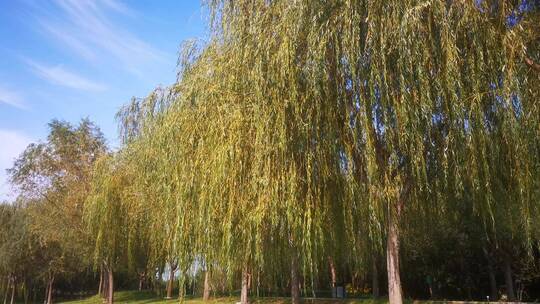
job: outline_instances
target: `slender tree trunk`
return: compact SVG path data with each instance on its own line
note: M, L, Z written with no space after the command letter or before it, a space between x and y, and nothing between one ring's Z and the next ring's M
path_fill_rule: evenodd
M37 291L36 286L33 286L32 291L32 303L35 303L37 298Z
M171 263L170 264L170 270L168 282L167 286L167 290L166 299L170 299L172 298L172 294L174 281L174 276L176 269L177 266L175 264Z
M294 252L291 259L291 298L292 304L299 304L300 302L300 291L299 287L298 268L298 258L296 254L296 252Z
M103 279L104 273L103 275L103 270L101 267L100 272L100 276L98 288L98 295L101 295L103 286Z
M210 271L208 270L206 270L205 275L204 284L203 299L204 301L208 301L210 297Z
M46 304L52 304L52 286L49 281L47 291Z
M161 266L158 271L158 279L157 277L155 288L156 286L156 291L159 297L163 296L162 295L162 281L163 269Z
M180 276L179 280L178 297L179 299L183 299L186 293L186 279L185 281L186 276L185 274L186 272L181 270L181 273L178 275Z
M101 294L100 295L103 300L103 302L106 302L108 293L108 287L109 285L108 280L108 276L104 267L103 274L103 281L102 285Z
M242 273L241 294L241 304L249 304L248 289L249 274L247 270L247 267L245 267Z
M396 207L396 211L395 215L390 209L388 216L388 225L387 248L387 262L388 282L389 304L402 304L402 290L400 276L399 245L399 221L402 205L402 201L400 201Z
M23 285L23 295L24 303L27 304L28 304L28 297L29 299L28 292L28 285L26 281L26 280L25 278Z
M6 304L7 304L7 301L9 293L10 286L11 282L11 279L8 275L7 283L4 296L4 300L3 303Z
M380 295L379 288L379 276L378 271L377 260L375 255L373 255L372 260L372 294L373 298L377 299Z
M141 272L140 274L139 272L139 289L137 290L142 291L144 286L144 282L146 278L146 274L145 272Z
M107 300L108 304L113 304L114 302L114 283L113 270L109 268L108 271L108 295Z
M328 259L330 271L331 286L332 294L332 298L336 298L337 297L337 293L336 289L337 285L337 273L333 259L331 256L328 256Z
M47 300L47 304L52 304L53 288L54 280L54 276L51 276L48 283L48 289Z
M516 300L513 283L513 276L510 258L509 256L505 254L504 257L504 271L506 288L507 292L507 296L509 301L514 301Z
M15 299L16 285L15 281L16 280L12 279L12 292L10 304L14 304Z
M169 274L169 279L167 283L166 299L171 299L172 297L173 281L174 273L171 272L170 276Z
M46 304L47 304L47 301L49 293L49 285L47 281L46 287L43 303Z

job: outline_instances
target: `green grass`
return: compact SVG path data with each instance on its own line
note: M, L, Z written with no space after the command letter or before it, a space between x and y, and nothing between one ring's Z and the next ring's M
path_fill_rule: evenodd
M158 298L151 292L125 291L120 291L115 293L115 303L121 304L125 303L142 304L168 304L179 303L179 299L171 299L167 300ZM327 299L304 299L303 303L308 304L312 303L317 304L330 304L334 303L347 304L386 304L388 300L382 299L378 300L366 299L347 299L343 300ZM207 302L205 302L200 298L186 297L184 303L189 304L234 304L240 300L239 297L227 297L213 298ZM283 298L273 297L271 298L252 298L250 303L257 304L290 304L290 298ZM102 299L97 296L86 298L86 299L61 302L59 303L70 304L103 304Z
M152 292L124 291L115 292L115 303L120 304L128 303L139 304L175 304L180 302L177 298L167 300L156 297ZM321 298L317 299L309 298L302 298L302 304L388 304L387 298L381 298L376 300L368 298L360 299L331 299ZM203 301L201 298L185 297L184 304L234 304L240 300L239 297L225 297L213 298L207 302ZM251 304L290 304L290 298L280 297L270 297L266 298L251 298ZM58 302L62 304L103 304L102 299L97 296L86 298L87 299ZM431 301L405 300L404 304L433 304L452 303L456 304L461 303L483 303L481 302L455 301Z

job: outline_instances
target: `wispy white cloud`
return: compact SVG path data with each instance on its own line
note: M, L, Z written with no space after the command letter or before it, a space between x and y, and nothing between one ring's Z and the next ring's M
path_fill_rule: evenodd
M60 42L68 47L80 56L87 60L92 61L96 60L97 56L94 49L93 49L78 38L72 35L58 26L53 26L52 24L42 21L40 23L41 28L45 30Z
M156 62L163 62L169 59L168 55L155 48L137 37L131 32L120 25L117 21L119 16L136 16L135 12L121 2L114 0L82 1L77 0L54 0L53 2L61 13L55 16L39 16L41 28L51 36L85 59L92 61L103 58L103 55L121 64L124 69L136 74L142 74L142 67Z
M102 3L106 6L117 12L127 16L134 17L137 13L123 3L118 1L112 0L101 0Z
M0 152L0 201L15 198L8 183L8 178L6 170L12 167L14 161L33 140L22 132L11 130L0 129L0 142L4 144Z
M0 103L6 104L20 109L27 110L28 108L27 104L21 94L11 89L4 87L0 85Z
M36 74L47 80L52 83L62 86L68 87L81 90L94 91L102 91L106 89L104 85L90 80L84 77L73 72L67 70L60 65L52 66L48 66L44 65L28 60L26 61L32 68Z

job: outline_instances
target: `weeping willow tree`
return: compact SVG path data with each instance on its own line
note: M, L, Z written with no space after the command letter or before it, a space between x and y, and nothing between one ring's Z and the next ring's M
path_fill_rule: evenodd
M353 175L357 188L366 190L367 205L374 209L374 216L385 220L387 228L387 261L390 301L398 304L402 296L399 275L399 255L400 223L423 214L430 208L443 212L452 202L471 203L487 227L502 227L509 216L514 218L523 229L516 235L523 237L534 214L530 207L538 197L518 194L536 192L530 183L537 179L538 173L535 168L538 155L538 96L533 94L538 83L538 75L527 66L523 53L531 28L509 29L507 23L509 16L516 5L509 2L454 3L433 1L418 3L403 2L365 5L361 11L364 15L351 30L360 30L360 42L352 52L341 56L345 71L351 71L343 85L345 90L350 82L350 105L353 115L353 139L349 154L357 173ZM493 215L495 209L507 211L506 218L497 220ZM491 185L494 181L499 181L498 189ZM354 6L342 11L354 12ZM531 237L524 237L526 241L531 244ZM496 191L502 191L508 195L501 195Z
M195 263L206 263L201 258L195 242L193 228L197 223L192 210L195 206L195 185L192 158L193 153L188 153L189 146L182 143L178 134L183 134L184 129L176 128L175 116L171 114L172 101L177 100L174 86L170 88L158 88L147 98L134 100L122 108L117 115L120 125L120 132L130 155L130 163L138 173L132 181L141 195L137 198L144 211L145 221L148 238L148 269L157 269L159 281L166 267L169 274L166 297L171 298L176 269L180 269L180 292L182 293L189 268ZM199 222L204 218L199 217Z
M102 156L96 162L92 178L90 194L84 207L84 219L93 240L94 258L94 266L102 271L101 289L105 301L110 304L114 303L114 275L115 271L126 268L130 269L132 265L136 265L145 262L137 261L145 253L136 251L147 249L147 231L144 226L144 209L140 208L142 202L138 199L139 193L131 181L135 178L137 172L130 166L128 150L124 150L120 153Z
M508 1L316 1L208 1L211 13L211 38L202 48L188 47L172 100L155 115L153 111L125 111L126 134L136 133L141 162L146 166L142 180L150 201L156 201L152 212L156 228L165 230L182 270L197 260L219 264L232 276L242 272L242 302L247 302L247 288L251 275L261 273L270 281L288 281L295 304L299 300L301 276L304 288L328 257L345 250L356 267L364 267L386 247L389 298L391 303L401 304L400 245L402 233L434 212L444 215L455 204L470 204L489 236L502 229L524 240L524 247L530 251L537 236L532 222L538 214L539 147L540 129L538 54L538 13L521 14L517 2ZM335 241L337 232L348 246L342 247ZM158 224L171 214L171 225Z
M390 1L375 3L364 1L341 1L332 3L263 1L214 1L210 4L214 11L214 43L219 49L203 76L212 78L208 83L198 77L196 84L187 83L215 113L224 102L229 113L235 111L245 125L232 141L248 157L236 161L256 169L250 176L251 183L269 183L255 191L251 200L264 213L264 198L275 189L280 189L269 200L278 205L268 209L270 219L281 206L288 212L300 206L301 211L285 222L301 236L307 260L325 234L318 234L325 212L343 201L348 220L368 212L371 238L383 237L378 227L386 226L387 256L390 302L399 304L402 298L399 270L400 223L419 214L419 210L434 207L443 208L448 201L463 201L472 193L469 201L489 228L500 224L493 214L496 208L520 214L513 217L530 245L530 223L537 196L539 111L538 102L538 72L531 63L537 58L538 29L532 24L539 19L535 12L522 17L517 27L510 24L518 11L518 4L508 1L454 2L432 1ZM494 180L505 188L503 196L494 190ZM434 172L441 184L434 184L428 172ZM353 229L349 235L355 238L360 229ZM430 201L435 198L440 206L431 206ZM343 175L348 179L347 187L343 187ZM303 219L297 227L294 222L298 219ZM244 137L250 140L242 145Z

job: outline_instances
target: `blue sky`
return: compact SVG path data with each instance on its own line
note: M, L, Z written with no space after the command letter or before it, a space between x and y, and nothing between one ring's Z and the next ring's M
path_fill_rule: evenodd
M46 124L54 118L75 122L86 116L98 124L113 147L118 145L116 124L113 116L120 106L133 96L144 97L156 86L172 84L176 76L176 64L180 45L183 40L197 38L204 39L206 32L206 16L199 0L139 1L101 0L22 0L18 1L0 0L0 200L12 198L9 187L6 182L5 170L11 166L13 160L29 143L44 139L47 134Z

